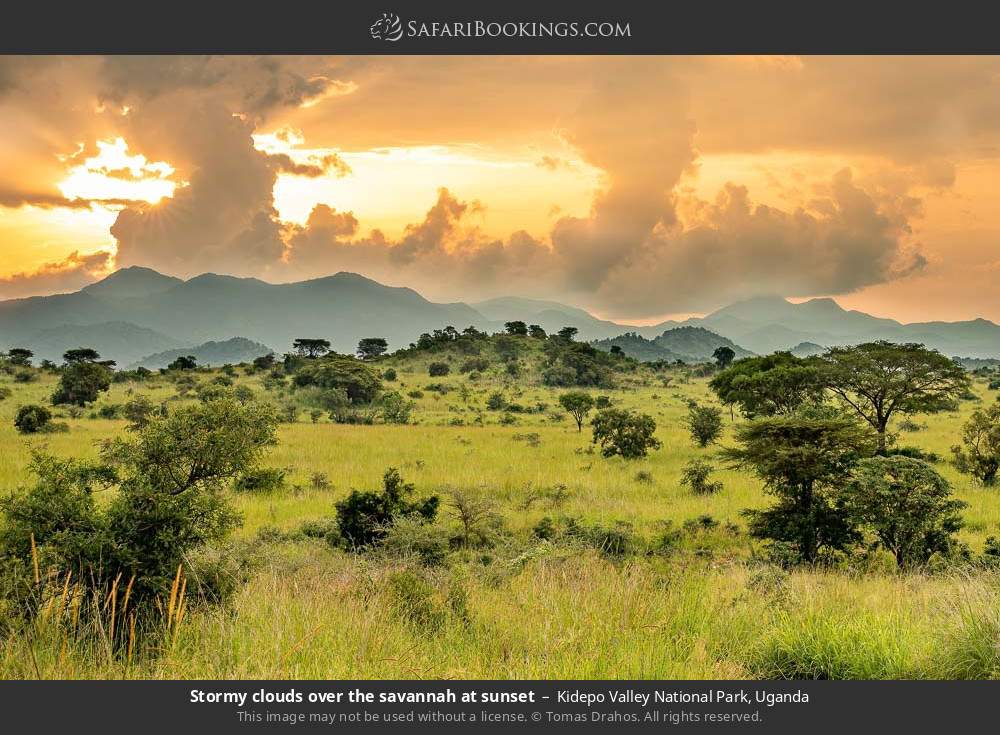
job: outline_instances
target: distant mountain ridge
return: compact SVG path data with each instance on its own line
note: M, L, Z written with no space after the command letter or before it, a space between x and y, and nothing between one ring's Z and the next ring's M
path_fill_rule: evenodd
M948 323L937 321L908 324L845 309L827 297L794 304L781 297L761 297L732 304L703 317L637 327L597 318L582 309L551 301L508 296L475 303L434 303L410 288L385 286L358 274L345 272L297 283L273 284L256 279L206 273L187 280L167 276L145 267L124 268L74 293L0 301L0 350L19 345L34 349L40 358L57 359L63 350L86 343L123 365L187 345L223 342L239 337L284 352L296 337L311 336L329 339L337 352L352 352L361 337L383 336L394 350L415 341L419 334L450 325L498 332L506 321L521 320L553 332L567 325L578 328L578 340L605 340L631 333L653 344L641 347L645 352L703 358L703 350L680 344L683 332L664 336L682 327L701 328L749 353L765 354L773 351L849 344L879 339L901 342L921 342L947 355L986 359L1000 357L1000 326L985 319ZM697 345L707 338L699 335Z
M251 361L255 358L276 352L267 346L242 337L237 337L223 341L211 341L200 345L169 350L146 356L127 366L129 370L141 367L149 369L158 369L166 367L180 356L193 356L199 366L217 367L227 364L237 364Z

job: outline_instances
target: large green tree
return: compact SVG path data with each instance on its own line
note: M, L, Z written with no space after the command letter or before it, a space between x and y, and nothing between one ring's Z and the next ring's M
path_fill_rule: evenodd
M919 344L896 344L884 340L853 346L831 348L823 357L822 379L825 386L853 410L877 432L879 453L885 453L888 422L897 414L930 413L945 410L955 405L955 401L968 390L971 381L964 368L955 361Z
M746 418L791 414L804 404L817 403L822 399L823 387L817 362L811 359L801 359L788 352L777 352L770 355L741 359L713 377L709 386L728 407L738 406Z
M723 456L737 467L751 470L765 482L765 491L776 498L775 504L765 510L746 510L751 535L787 546L799 560L809 563L817 560L821 551L842 549L858 537L846 511L838 501L836 491L859 459L871 454L875 444L870 433L851 420L819 411L804 411L792 415L757 419L736 428L737 447L723 450Z
M370 360L378 357L384 354L388 349L388 343L386 339L381 337L368 337L360 340L356 352L359 358L363 360Z
M112 381L112 372L108 367L94 362L85 361L70 362L62 369L59 384L52 396L53 404L77 405L81 407L96 400L100 392L108 391Z
M902 456L868 458L859 462L853 473L851 481L842 492L845 508L854 522L874 533L880 545L893 554L899 567L904 568L927 562L934 553L948 553L956 542L952 535L963 526L960 510L968 504L952 498L948 482L926 462Z

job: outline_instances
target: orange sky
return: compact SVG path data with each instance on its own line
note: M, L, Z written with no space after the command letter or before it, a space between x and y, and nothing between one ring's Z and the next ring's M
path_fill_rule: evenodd
M835 296L843 305L904 320L999 318L1000 212L1000 59L984 57L346 57L83 57L7 57L0 60L0 167L0 298L74 290L116 267L138 264L185 277L209 270L287 282L349 269L439 300L477 300L500 294L560 299L617 320L648 324L669 315L702 313L750 295Z

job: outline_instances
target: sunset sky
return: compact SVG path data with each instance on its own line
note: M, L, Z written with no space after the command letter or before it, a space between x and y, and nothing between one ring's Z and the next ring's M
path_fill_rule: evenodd
M351 270L388 284L410 286L433 300L475 301L501 294L549 298L581 306L603 317L636 323L701 313L753 295L834 296L844 306L906 321L1000 318L1000 57L96 57L0 57L0 299L75 290L121 266L142 265L183 277L214 271L282 283Z

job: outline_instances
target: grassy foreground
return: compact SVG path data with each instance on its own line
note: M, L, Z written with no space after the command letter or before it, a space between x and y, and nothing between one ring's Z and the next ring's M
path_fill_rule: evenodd
M695 448L682 423L687 399L709 400L705 380L604 391L618 405L642 410L656 418L662 449L639 461L608 460L591 451L589 431L579 433L569 417L556 420L558 391L536 388L515 392L521 405L549 404L544 413L517 414L512 425L502 425L497 412L485 412L482 426L474 421L494 385L475 385L463 396L464 375L430 379L417 365L400 371L397 390L422 389L410 426L344 426L300 415L297 423L283 425L267 464L287 469L287 489L268 495L238 495L234 501L246 519L239 534L257 560L249 582L227 609L192 606L160 654L122 662L103 651L99 637L78 637L43 617L31 631L4 638L0 652L1 678L505 678L987 678L1000 676L1000 573L971 567L898 574L889 563L871 563L863 569L783 571L756 560L760 548L741 531L741 509L768 504L758 479L727 469L715 473L725 488L714 496L696 496L679 483L682 466L694 456L711 457L715 450ZM510 542L488 552L460 552L448 565L427 569L400 557L357 557L313 540L291 540L281 533L332 514L333 504L353 487L374 488L388 466L396 466L421 496L459 488L492 498L511 532ZM0 489L26 484L30 448L43 446L61 456L96 454L95 443L123 431L124 421L62 416L70 431L27 439L15 432L11 420L18 404L46 401L55 381L49 376L32 384L7 384L15 395L0 403ZM596 549L537 541L529 531L543 516L571 516L590 523L629 523L636 537L652 542L668 523L676 529L706 513L719 523L708 528L689 524L675 553L605 558ZM1000 535L1000 492L977 487L943 461L936 466L968 505L960 538L979 554L988 535ZM900 441L946 458L975 402L965 402L957 413L915 418L924 429L902 434ZM173 386L160 378L151 384L117 384L96 404L122 403L132 391L145 393L155 400L175 400ZM240 376L239 380L266 397L258 378ZM430 382L454 387L445 395L425 389ZM974 388L985 402L996 398L981 382Z

